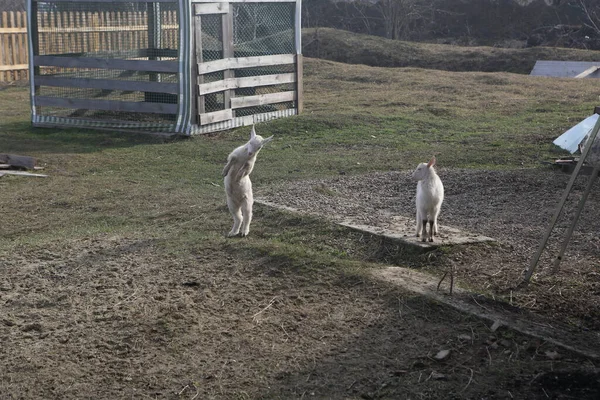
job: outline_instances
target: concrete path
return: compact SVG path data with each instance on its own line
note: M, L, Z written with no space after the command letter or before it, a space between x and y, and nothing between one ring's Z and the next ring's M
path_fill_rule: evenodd
M440 246L446 246L464 244L487 242L493 242L495 239L481 235L474 234L459 230L459 229L443 225L439 225L439 236L435 237L433 242L422 242L421 239L416 237L416 224L413 218L409 218L402 216L391 216L389 225L385 228L362 224L354 220L340 216L324 216L313 213L309 213L287 206L256 198L255 203L264 205L286 211L308 215L319 216L326 218L348 228L379 236L396 241L409 247L415 248L425 251L433 249Z

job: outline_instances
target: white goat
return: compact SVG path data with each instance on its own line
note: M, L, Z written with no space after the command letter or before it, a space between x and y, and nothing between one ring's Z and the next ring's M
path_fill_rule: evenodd
M250 140L245 144L235 149L229 154L226 165L223 170L224 184L227 197L227 205L233 217L234 222L231 230L228 235L230 237L238 235L241 228L241 236L244 237L248 235L252 216L253 197L252 188L252 184L249 176L253 170L257 155L263 146L272 140L274 136L264 139L259 135L256 135L255 129L253 125L251 132Z
M413 179L418 180L417 187L416 201L417 237L422 236L422 242L427 241L427 230L426 228L428 221L430 226L428 241L433 242L433 236L438 234L438 228L437 219L440 211L444 196L444 188L442 183L434 168L436 161L435 156L427 163L420 163L412 175Z

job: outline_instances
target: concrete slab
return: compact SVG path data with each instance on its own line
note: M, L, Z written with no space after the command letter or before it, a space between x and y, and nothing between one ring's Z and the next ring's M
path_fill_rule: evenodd
M468 233L452 227L444 225L439 225L439 235L434 238L435 242L423 242L421 238L416 237L416 223L413 219L401 216L392 216L390 220L391 222L387 228L376 227L355 223L351 219L343 220L340 224L349 228L354 229L376 235L382 236L386 238L402 242L410 246L418 247L424 250L432 249L441 246L478 243L495 241L495 239L486 236Z
M468 233L455 228L444 225L439 225L439 236L435 237L433 242L424 242L419 238L416 237L416 224L413 218L409 218L402 216L391 216L389 225L386 228L362 224L350 218L344 218L341 216L326 216L307 212L261 199L255 199L256 203L265 205L274 208L291 212L321 217L329 219L345 227L355 230L378 236L395 241L410 247L423 251L431 250L440 246L446 246L487 242L492 242L496 240L486 236Z

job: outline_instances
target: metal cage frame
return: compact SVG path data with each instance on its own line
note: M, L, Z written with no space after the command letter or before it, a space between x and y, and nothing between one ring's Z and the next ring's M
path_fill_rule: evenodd
M32 123L35 127L71 127L171 135L175 134L186 135L209 133L299 114L303 108L301 36L301 0L28 0L28 28ZM111 10L120 7L130 10L135 20L122 19ZM136 35L137 44L126 44L120 35ZM171 13L165 25L165 7ZM170 43L162 43L168 35Z

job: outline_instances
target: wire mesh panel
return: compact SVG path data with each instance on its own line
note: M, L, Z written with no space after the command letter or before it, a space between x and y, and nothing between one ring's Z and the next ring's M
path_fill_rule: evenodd
M290 3L232 3L234 22L234 43L236 56L264 55L295 53L294 28L295 3Z
M234 56L239 57L244 57L295 53L295 3L238 3L232 5L234 20ZM290 73L295 73L295 66L291 64L284 64L252 68L236 69L234 73L235 77L264 76ZM235 89L235 96L254 96L295 90L294 82L280 85L273 85ZM243 116L295 108L295 102L289 101L272 104L241 108L236 110L236 116Z
M31 58L32 122L38 125L68 125L190 134L220 130L295 114L300 110L301 58L298 54L300 29L298 0L255 1L129 0L28 0L30 7Z
M165 2L157 3L116 1L112 2L40 1L37 5L37 13L32 16L38 31L34 32L35 78L35 112L39 118L77 119L93 121L95 126L135 128L134 120L144 129L167 131L173 130L177 112L179 84L178 64L179 32L179 14L176 2ZM123 125L118 121L131 121Z
M202 56L203 62L207 62L219 60L223 58L223 20L221 14L210 14L202 16L201 20L202 44ZM205 102L205 112L214 112L224 109L224 92L217 92L208 94L204 96ZM217 71L203 75L203 83L207 83L224 80L224 71Z
M195 37L200 42L202 55L199 59L199 124L204 125L218 123L221 127L226 119L236 120L230 126L246 123L248 117L253 121L275 115L284 116L297 109L297 76L296 37L299 33L297 21L297 3L293 1L263 2L230 2L224 1L210 4L202 3L196 6L195 11L197 16L195 30L201 32L201 38Z

